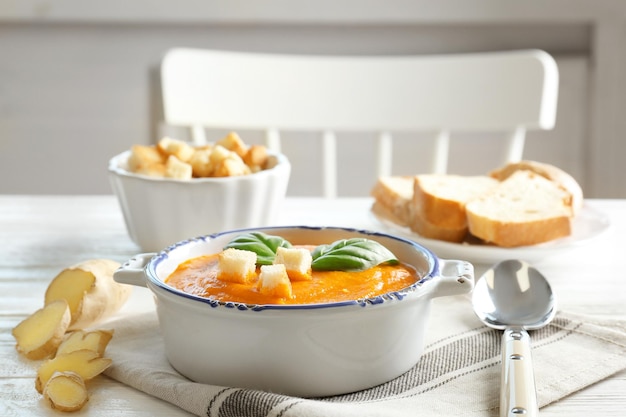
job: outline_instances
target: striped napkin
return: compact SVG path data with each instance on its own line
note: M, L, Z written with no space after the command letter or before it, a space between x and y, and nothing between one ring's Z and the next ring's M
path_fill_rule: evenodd
M298 398L246 389L198 384L184 378L171 367L166 360L155 312L143 313L107 324L115 329L115 335L107 350L107 355L113 359L113 366L106 371L107 375L123 383L169 402L195 415L217 417L247 416L256 417L274 416L278 417L381 416L494 416L498 414L500 382L500 344L501 332L484 327L473 314L468 297L459 296L434 299L430 319L425 351L419 363L409 371L388 383L351 394L315 399ZM551 324L543 329L531 332L532 348L539 406L545 406L626 368L626 321L608 320L559 312Z

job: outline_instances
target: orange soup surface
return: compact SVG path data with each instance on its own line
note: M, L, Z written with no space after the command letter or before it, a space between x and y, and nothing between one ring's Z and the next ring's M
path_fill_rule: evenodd
M309 304L345 301L372 297L389 292L400 290L417 282L420 278L413 268L404 264L390 265L382 264L363 271L356 272L336 271L313 271L311 280L301 281L291 281L293 297L285 298L274 295L261 294L257 289L257 281L245 284L221 281L217 278L218 266L218 254L211 254L191 259L181 264L165 281L168 285L190 294L220 301L253 304ZM257 277L260 270L257 266Z

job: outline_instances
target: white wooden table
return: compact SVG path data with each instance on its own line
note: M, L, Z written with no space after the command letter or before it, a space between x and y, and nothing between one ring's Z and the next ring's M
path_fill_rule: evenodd
M0 199L0 416L57 416L61 414L50 409L35 390L34 381L37 363L21 358L15 350L11 329L25 317L42 306L45 287L61 269L82 260L103 257L123 262L140 251L128 238L119 208L113 196L4 196ZM626 251L626 200L591 200L586 203L607 215L613 224L610 230L596 240L543 261L537 265L547 275L559 297L560 309L626 319L626 274L624 270ZM71 415L104 416L183 416L187 413L167 403L102 376L93 381L89 387L91 398L85 409ZM368 213L371 199L287 199L281 224L321 224L372 229L378 227ZM541 410L543 416L626 416L626 372L623 371ZM146 289L136 288L130 301L119 314L153 309L152 299ZM485 266L475 265L479 274Z

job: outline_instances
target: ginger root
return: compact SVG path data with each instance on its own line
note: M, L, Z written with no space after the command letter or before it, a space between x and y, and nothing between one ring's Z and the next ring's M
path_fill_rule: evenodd
M65 300L57 300L38 310L18 324L12 331L12 333L17 342L16 348L19 352L25 355L28 359L35 360L43 359L54 354L59 346L70 323L71 317L70 310L68 304Z
M113 279L113 273L121 266L117 262L106 259L96 259L86 261L65 269L58 274L48 286L45 296L45 305L59 299L65 299L69 306L71 314L71 322L68 330L84 329L112 315L122 307L129 297L132 290L131 286L118 283Z
M86 382L101 373L111 365L112 360L102 356L113 335L113 330L96 330L88 331L84 329L111 316L119 310L129 298L132 287L114 282L113 273L121 266L117 262L106 259L96 259L83 262L63 270L51 281L45 293L44 306L18 324L11 332L16 340L16 349L30 359L37 360L55 356L39 366L35 382L35 388L50 404L52 408L62 411L75 411L81 409L89 398Z
M71 371L78 375L85 381L89 380L101 373L111 365L112 360L108 358L103 358L96 352L91 350L83 349L61 355L49 360L41 365L38 370L35 385L36 390L42 394L44 387L55 372L64 372Z
M78 330L67 334L58 347L56 354L57 356L83 349L91 350L98 353L102 357L106 348L113 335L113 330L98 330L90 331Z
M50 403L51 407L60 411L70 412L80 410L88 400L88 392L84 381L81 376L71 371L62 371L64 372L55 371L43 388L43 397Z

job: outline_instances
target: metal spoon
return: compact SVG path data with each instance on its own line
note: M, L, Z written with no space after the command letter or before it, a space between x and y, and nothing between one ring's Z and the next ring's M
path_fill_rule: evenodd
M479 319L487 326L504 331L502 339L502 359L500 417L510 417L519 416L532 417L538 415L538 409L530 346L530 338L527 331L540 328L548 324L553 318L556 312L556 299L546 278L536 269L525 262L517 260L507 260L499 263L483 274L476 284L471 298L474 310Z

